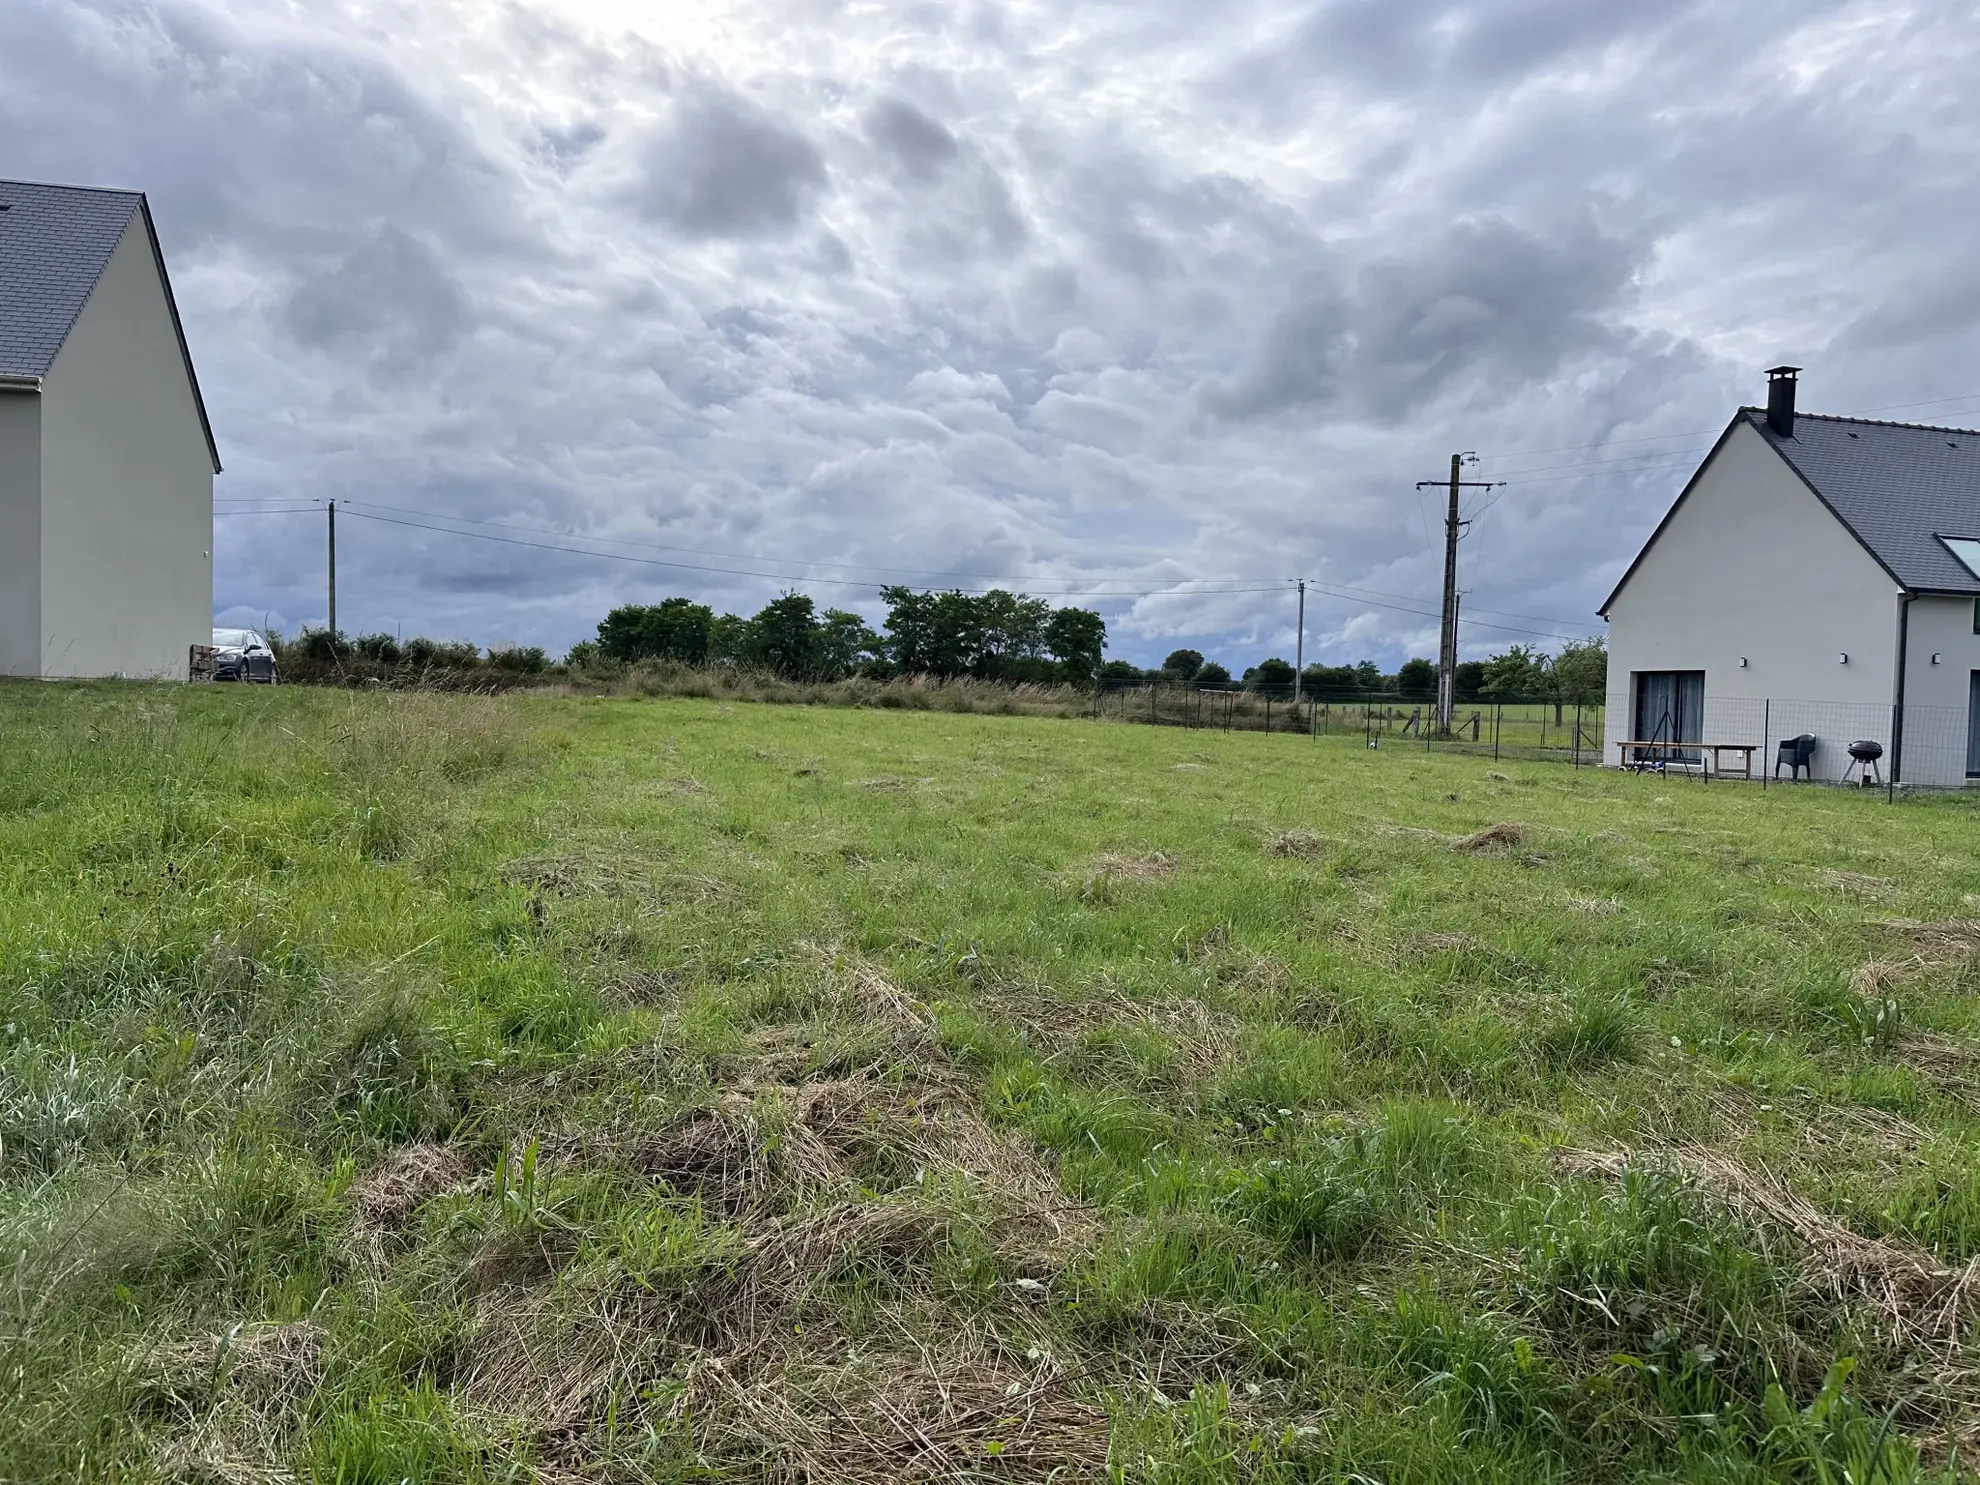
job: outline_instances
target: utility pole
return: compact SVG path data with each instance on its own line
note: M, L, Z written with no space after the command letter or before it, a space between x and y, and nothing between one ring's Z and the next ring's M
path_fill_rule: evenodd
M336 591L336 556L335 501L328 502L328 614L327 627L333 638L337 632Z
M1303 654L1304 598L1307 581L1302 578L1297 581L1298 597L1298 622L1296 642L1296 669L1294 701L1296 705L1302 698L1303 684Z
M1459 520L1461 491L1466 488L1488 489L1503 482L1462 480L1462 466L1468 460L1476 462L1476 454L1454 453L1451 457L1448 481L1448 511L1445 526L1445 555L1436 722L1439 733L1449 735L1453 722L1458 640L1457 553L1462 528L1470 523ZM1443 481L1422 481L1417 483L1417 489L1439 486Z

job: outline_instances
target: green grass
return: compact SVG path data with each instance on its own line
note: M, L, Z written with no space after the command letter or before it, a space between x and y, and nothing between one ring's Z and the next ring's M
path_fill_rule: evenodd
M1818 788L1760 790L1318 740L1046 719L675 700L10 684L0 710L0 1481L1016 1480L1219 1481L1898 1481L1960 1476L1980 1412L1960 1270L1980 1253L1980 818L1960 797L1899 804Z

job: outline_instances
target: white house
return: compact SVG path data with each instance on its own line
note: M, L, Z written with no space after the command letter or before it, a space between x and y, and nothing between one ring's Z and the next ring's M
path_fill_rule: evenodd
M1770 370L1768 407L1739 409L1600 610L1609 623L1608 762L1617 763L1628 741L1756 744L1755 769L1772 769L1780 740L1813 733L1815 777L1838 778L1850 769L1849 745L1859 739L1881 743L1888 775L1915 785L1957 785L1980 776L1980 432L1797 412L1797 367ZM1710 747L1681 756L1712 762Z
M145 197L139 193L0 181L0 674L43 677L116 675L185 678L190 645L210 641L212 606L212 497L219 461Z

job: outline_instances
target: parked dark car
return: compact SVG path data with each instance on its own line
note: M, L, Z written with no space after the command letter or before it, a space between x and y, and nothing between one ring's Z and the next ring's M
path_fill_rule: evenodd
M214 664L214 679L273 684L277 679L275 658L265 639L257 632L247 629L217 629L213 630Z

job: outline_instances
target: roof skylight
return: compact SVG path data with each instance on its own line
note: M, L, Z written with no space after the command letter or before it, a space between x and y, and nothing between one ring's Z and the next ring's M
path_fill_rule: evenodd
M1947 548L1975 578L1980 579L1980 539L1939 535L1939 539Z

